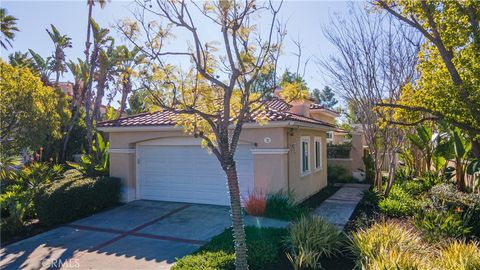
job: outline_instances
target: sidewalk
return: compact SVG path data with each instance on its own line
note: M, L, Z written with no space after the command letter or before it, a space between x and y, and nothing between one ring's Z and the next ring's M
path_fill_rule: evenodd
M370 186L369 184L344 184L338 191L326 200L318 207L314 211L314 213L324 218L331 223L342 230L347 223L350 217L363 196L363 191L368 190Z

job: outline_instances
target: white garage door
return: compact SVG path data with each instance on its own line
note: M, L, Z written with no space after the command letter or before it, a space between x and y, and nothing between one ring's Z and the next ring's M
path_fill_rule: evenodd
M221 168L219 162L213 154L209 154L206 149L197 145L177 145L171 146L163 145L159 146L155 145L141 145L137 146L137 159L138 157L137 174L137 195L140 199L170 201L210 204L223 205L229 205L229 199L225 173ZM247 195L249 190L253 190L253 166L252 155L250 151L250 147L246 145L240 145L236 153L237 169L239 177L240 189L243 196Z

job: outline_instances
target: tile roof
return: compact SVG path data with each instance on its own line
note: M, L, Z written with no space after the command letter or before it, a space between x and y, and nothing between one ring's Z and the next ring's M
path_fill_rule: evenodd
M292 106L283 100L275 97L265 103L265 109L253 114L246 122L253 122L257 120L278 121L295 121L332 127L334 127L334 125L308 117L292 113L289 111ZM119 127L142 126L156 126L175 125L175 115L173 112L165 111L158 111L156 112L139 114L108 121L99 122L96 127Z

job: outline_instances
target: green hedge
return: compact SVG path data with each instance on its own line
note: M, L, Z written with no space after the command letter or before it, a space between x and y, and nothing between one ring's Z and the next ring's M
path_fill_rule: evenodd
M283 248L283 240L288 234L287 229L277 228L259 228L248 226L245 228L248 251L248 262L251 270L259 270L278 269L277 264L286 261L285 254ZM178 260L176 264L172 268L172 270L187 270L206 269L231 270L235 269L234 261L235 261L233 237L231 229L227 229L222 233L216 236L208 243L202 247L192 255L188 255Z
M92 214L100 210L114 205L118 203L121 183L120 179L111 177L101 177L91 178L85 177L78 173L73 172L65 174L65 178L44 186L41 188L41 192L38 192L35 197L35 208L40 222L48 226L64 223Z

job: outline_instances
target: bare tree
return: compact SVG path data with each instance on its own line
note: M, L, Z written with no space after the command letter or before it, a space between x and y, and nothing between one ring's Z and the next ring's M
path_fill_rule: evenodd
M193 2L160 0L146 2L137 0L139 11L135 13L136 21L122 24L121 30L148 59L148 63L143 87L150 92L158 107L174 114L175 121L188 133L203 139L203 145L215 155L226 175L230 198L231 213L235 246L237 269L248 269L244 225L242 215L238 178L234 157L244 122L250 120L262 107L262 98L272 92L253 93L252 89L258 76L275 67L277 53L284 35L278 24L277 15L282 3L263 2L257 3L251 0L241 1ZM184 50L168 50L168 41L174 33L187 33L193 43ZM203 42L199 30L211 31L216 28L222 41L210 42ZM270 25L262 35L258 25L253 24L259 14L271 16ZM191 68L185 70L172 63L172 58L178 61L178 57L185 57L192 64ZM131 29L140 29L141 35L137 32ZM203 19L202 27L197 23Z
M388 183L385 193L387 195L394 180L397 161L397 152L404 138L403 131L391 123L384 121L392 118L393 110L386 110L375 105L385 101L394 104L400 99L402 87L414 79L420 39L413 32L396 25L390 16L376 13L370 14L364 9L352 4L350 7L348 19L337 17L331 20L330 24L323 29L326 37L336 49L338 53L324 60L320 60L320 64L326 71L327 75L331 78L335 88L339 91L344 99L351 103L362 126L367 144L375 162L375 184L378 191L382 190L382 167L384 162L388 159Z

